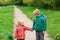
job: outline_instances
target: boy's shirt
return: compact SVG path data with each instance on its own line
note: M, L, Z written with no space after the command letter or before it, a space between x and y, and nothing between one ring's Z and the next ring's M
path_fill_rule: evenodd
M18 25L17 25L15 29L14 36L15 37L19 39L21 39L25 38L25 30L31 30L31 28L29 27L25 27L23 24L22 26ZM17 30L16 31L16 29L17 29Z
M36 17L35 17L32 29L40 32L41 31L45 31L46 29L46 20L44 16L40 13L40 16Z

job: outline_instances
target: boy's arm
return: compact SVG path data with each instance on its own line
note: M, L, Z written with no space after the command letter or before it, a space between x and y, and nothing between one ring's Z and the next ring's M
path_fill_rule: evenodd
M46 25L46 20L45 18L44 25L44 31L46 31L46 27L47 23Z
M35 28L34 25L35 27L35 20L33 23L32 30L36 29Z
M45 19L43 30L44 35L45 34L46 28L46 21Z
M43 15L41 22L43 25L43 33L45 33L46 29L46 19Z
M44 24L43 29L43 31L46 31L46 18L44 16L42 24L43 23Z

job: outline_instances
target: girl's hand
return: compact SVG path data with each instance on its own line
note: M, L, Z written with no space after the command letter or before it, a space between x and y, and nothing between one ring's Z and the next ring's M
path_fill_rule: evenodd
M33 32L33 30L30 31Z

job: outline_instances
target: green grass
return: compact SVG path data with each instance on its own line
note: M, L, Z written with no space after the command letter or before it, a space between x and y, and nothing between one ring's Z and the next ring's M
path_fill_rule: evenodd
M52 10L40 9L41 13L42 11L47 20L47 32L48 32L50 37L53 38L54 38L56 34L60 32L60 11L56 10ZM21 7L17 6L20 10L21 9L24 13L25 15L26 13L27 17L33 20L33 16L34 17L33 13L32 13L34 9L37 9L35 7L31 7L19 6Z
M13 6L1 6L0 9L0 40L8 40L8 36L11 32L12 34L13 28Z

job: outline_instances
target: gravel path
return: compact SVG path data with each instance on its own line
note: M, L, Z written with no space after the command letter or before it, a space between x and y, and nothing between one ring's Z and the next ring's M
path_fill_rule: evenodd
M20 20L24 20L24 25L27 26L31 27L32 26L32 22L26 15L25 16L21 10L19 10L15 5L14 8L14 27L16 23ZM35 30L34 32L26 31L26 40L35 40L36 39L35 36ZM45 35L45 40L53 40L49 38L48 39L48 34L46 32Z

